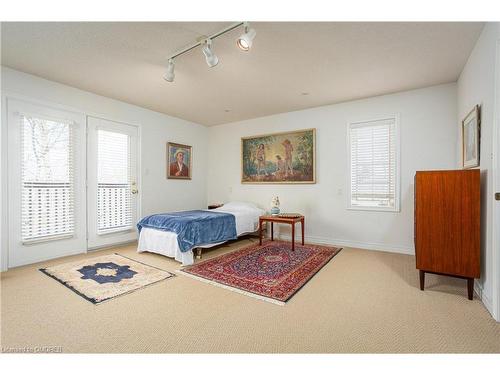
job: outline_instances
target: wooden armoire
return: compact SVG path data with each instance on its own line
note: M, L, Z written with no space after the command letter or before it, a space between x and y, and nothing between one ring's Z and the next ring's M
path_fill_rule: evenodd
M417 171L415 177L415 238L416 266L420 274L420 289L424 290L425 278L425 272L462 278L467 280L468 298L473 300L473 291L474 279L480 277L480 170L476 169L469 170Z

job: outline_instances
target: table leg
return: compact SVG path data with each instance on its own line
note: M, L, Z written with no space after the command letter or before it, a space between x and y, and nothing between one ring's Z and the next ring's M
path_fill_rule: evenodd
M302 245L304 245L304 218L301 219L301 223L302 239Z
M294 251L294 247L295 235L295 222L293 222L292 225L292 251Z
M262 220L259 220L259 245L262 245Z
M273 224L275 223L271 222L271 241L273 241L274 237L273 228Z

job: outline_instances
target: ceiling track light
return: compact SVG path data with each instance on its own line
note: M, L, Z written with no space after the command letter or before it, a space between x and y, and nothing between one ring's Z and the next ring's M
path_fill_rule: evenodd
M237 40L237 44L240 49L244 51L250 50L257 31L250 27L248 22L239 22L228 27L216 33L202 39L171 55L168 59L168 63L167 70L163 77L168 82L173 82L175 77L174 68L175 66L174 59L190 51L199 46L201 46L206 61L209 67L213 67L218 64L219 60L212 48L212 44L214 39L241 26L244 28L244 32Z
M245 51L249 51L252 45L254 39L256 35L256 31L252 28L249 27L249 23L245 21L244 26L244 34L243 34L238 38L237 43L238 47L242 50Z
M169 59L168 64L167 70L163 77L167 82L173 82L175 77L175 71L174 73L175 64L173 59Z
M215 54L212 49L212 41L211 39L207 39L204 44L202 51L205 57L207 65L210 67L214 67L218 64L219 60L217 56Z

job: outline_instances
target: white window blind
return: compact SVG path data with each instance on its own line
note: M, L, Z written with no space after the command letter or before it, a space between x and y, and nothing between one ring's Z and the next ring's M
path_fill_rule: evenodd
M98 234L131 229L133 225L133 212L131 194L131 165L130 138L128 135L104 130L97 130L98 159L97 180L98 184L97 215Z
M21 115L20 120L22 155L22 210L21 214L22 222L21 237L23 242L60 238L74 235L75 227L74 200L74 184L73 175L74 171L73 128L72 124L50 119Z
M350 124L349 130L350 150L350 208L368 208L386 210L399 210L397 164L397 155L396 118L388 118L386 119Z

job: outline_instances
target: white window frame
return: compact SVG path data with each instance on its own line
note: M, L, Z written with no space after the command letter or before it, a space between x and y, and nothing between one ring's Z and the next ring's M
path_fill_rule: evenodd
M347 151L347 168L348 172L347 177L347 209L357 211L369 211L392 212L400 212L400 187L401 183L400 176L400 145L401 141L400 134L400 114L394 114L385 116L372 118L364 120L351 121L346 125L347 145L346 147ZM351 147L350 131L352 126L355 125L372 122L387 120L391 119L395 121L395 141L396 145L395 154L395 203L394 207L381 207L359 206L353 206L351 198Z
M84 116L82 123L84 127L83 139L86 139L87 128L85 118L94 117L135 126L138 130L137 137L137 183L139 191L137 198L137 216L142 218L142 173L141 150L142 124L124 118L99 112L89 111L82 107L74 107L70 105L62 104L32 96L6 90L0 95L1 101L1 112L2 142L2 153L1 157L2 165L2 200L1 204L3 220L0 247L0 271L5 271L10 268L55 258L87 252L90 248L87 241L83 250L74 246L65 245L65 241L74 240L75 236L55 241L44 241L27 245L31 247L48 245L55 254L41 256L21 262L14 259L10 253L16 240L14 233L18 233L17 229L12 230L11 226L16 220L16 212L10 206L17 196L14 192L17 187L13 185L10 172L12 161L9 157L11 150L12 138L17 139L17 132L9 129L9 102L18 101L58 111L62 111ZM83 175L77 174L79 182L81 177L86 183L87 142L85 142L81 156L83 162ZM105 246L109 246L132 242L129 240L124 241L114 240ZM82 193L85 200L80 206L86 211L87 205L85 188ZM14 163L18 172L20 169L20 162L16 156ZM65 252L56 252L62 246ZM89 233L83 233L83 238L87 237ZM78 226L86 231L87 223L84 227ZM16 244L21 244L20 237ZM109 234L111 240L113 235Z
M60 257L83 253L87 252L85 223L86 209L85 177L86 165L85 142L74 142L74 165L75 169L73 177L75 189L74 193L75 231L72 235L57 238L53 240L43 239L26 242L22 240L21 227L22 223L21 218L22 191L21 176L22 156L20 152L21 148L21 130L18 120L19 114L23 113L64 120L75 124L75 140L85 140L86 119L84 114L74 109L22 96L6 93L4 98L6 107L6 120L5 125L7 129L8 147L6 151L8 158L7 162L8 186L8 206L6 227L8 231L8 244L3 255L7 260L8 268L25 265Z

